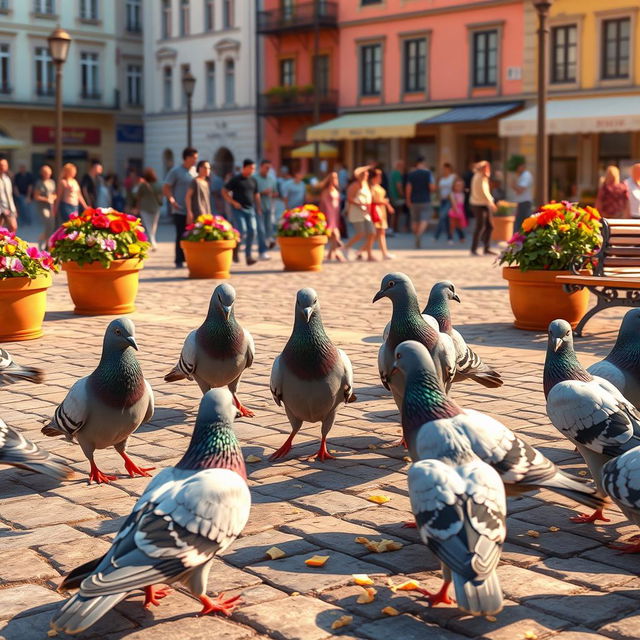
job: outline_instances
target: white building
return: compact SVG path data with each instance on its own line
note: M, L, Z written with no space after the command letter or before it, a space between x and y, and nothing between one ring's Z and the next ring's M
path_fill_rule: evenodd
M256 59L255 0L144 0L145 143L145 164L153 166L162 177L170 167L181 162L181 153L187 142L187 122L186 103L181 80L188 69L197 80L192 100L193 116L193 145L198 149L200 158L210 160L215 170L223 175L230 171L246 157L256 158L255 63Z
M13 165L24 164L34 169L44 162L53 162L55 71L48 51L47 36L59 25L67 31L72 39L67 61L63 68L64 136L64 160L76 163L82 173L91 158L98 158L104 163L106 171L124 172L127 165L142 163L142 86L135 95L128 91L127 74L137 67L141 83L142 65L141 0L0 0L0 153L8 155Z

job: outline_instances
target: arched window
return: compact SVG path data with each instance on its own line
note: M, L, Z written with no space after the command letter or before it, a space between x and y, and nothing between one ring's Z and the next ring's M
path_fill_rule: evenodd
M234 60L228 58L225 62L225 106L230 106L235 104L235 65Z
M226 147L220 147L216 152L214 158L214 169L216 174L225 180L229 174L233 172L234 168L234 157L231 151Z

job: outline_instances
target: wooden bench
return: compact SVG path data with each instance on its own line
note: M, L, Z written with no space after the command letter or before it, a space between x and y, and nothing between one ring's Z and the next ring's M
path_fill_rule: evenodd
M596 255L585 257L572 266L573 275L557 276L556 280L564 285L565 290L572 292L587 287L597 298L597 304L587 312L576 327L574 334L581 336L585 325L599 311L617 306L628 307L640 307L640 219L603 219L603 244L601 249ZM593 274L581 276L580 271L585 269L588 264L593 264Z

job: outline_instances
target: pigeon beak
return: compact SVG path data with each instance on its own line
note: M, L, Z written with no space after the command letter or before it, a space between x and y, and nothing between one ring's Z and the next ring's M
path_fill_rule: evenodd
M392 376L400 371L398 367L397 368L396 363L394 363L394 365L390 373L389 377L391 378Z
M461 303L461 300L458 294L453 292L452 299L459 303Z
M305 317L307 323L309 322L311 317L313 313L313 307L307 307L303 309L303 313Z
M225 319L229 319L232 309L232 305L222 305L222 308L225 315Z
M559 350L563 343L563 340L560 338L556 338L554 344L554 352L556 352Z
M135 339L133 336L127 336L126 340L136 351L140 349L139 348Z
M375 295L372 301L373 304L382 298L385 297L385 290L379 290Z

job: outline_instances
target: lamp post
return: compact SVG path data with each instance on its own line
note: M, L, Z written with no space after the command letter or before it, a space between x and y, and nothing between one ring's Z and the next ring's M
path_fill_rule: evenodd
M549 32L548 21L549 12L553 0L533 0L533 4L537 12L538 18L538 59L537 64L538 68L537 85L537 133L536 156L536 205L542 205L547 201L549 194L549 143L546 128L547 82L548 73L547 54L548 36Z
M187 146L192 147L192 98L196 82L196 79L190 71L186 71L183 75L182 80L182 84L183 90L186 96L187 106Z
M55 121L55 171L56 179L59 180L61 176L63 153L63 118L62 95L62 66L66 61L71 41L71 38L67 32L58 26L48 37L48 43L49 53L55 66L56 83L55 86L55 108L56 112Z

